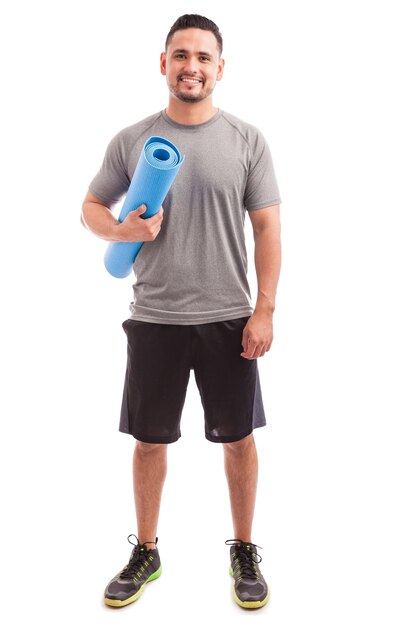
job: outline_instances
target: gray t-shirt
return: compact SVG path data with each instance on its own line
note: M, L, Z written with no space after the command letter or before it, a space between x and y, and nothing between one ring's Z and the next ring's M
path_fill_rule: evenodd
M247 275L247 257L244 232L245 212L282 203L267 142L257 128L220 109L205 123L194 125L180 124L170 119L164 110L120 131L111 141L107 149L101 168L89 186L89 190L107 205L120 201L127 190L143 147L149 136L160 136L172 141L186 158L163 203L164 215L161 230L154 241L145 242L137 256L133 268L136 278L133 288L134 301L130 304L131 319L155 323L188 325L222 321L251 315L253 311Z

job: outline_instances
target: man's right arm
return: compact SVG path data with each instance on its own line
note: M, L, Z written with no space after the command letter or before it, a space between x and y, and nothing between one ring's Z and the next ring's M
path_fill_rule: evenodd
M108 241L141 242L154 240L160 232L163 215L163 208L150 218L144 219L140 216L146 211L146 206L142 205L128 214L123 222L119 222L112 213L109 206L107 206L98 198L88 191L82 205L81 224L97 236Z

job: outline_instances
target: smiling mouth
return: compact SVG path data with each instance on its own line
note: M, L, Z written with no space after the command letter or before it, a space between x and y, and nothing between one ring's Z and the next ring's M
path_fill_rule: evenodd
M202 82L200 79L196 79L188 77L184 77L179 79L179 82L183 82L186 84L193 85L198 84Z

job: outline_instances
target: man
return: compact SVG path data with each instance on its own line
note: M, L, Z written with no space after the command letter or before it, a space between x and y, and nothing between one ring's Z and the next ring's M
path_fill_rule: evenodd
M135 501L138 533L131 556L128 564L110 581L105 590L105 604L121 607L139 598L147 582L160 576L161 567L156 535L161 496L167 469L167 446L181 437L180 420L191 368L194 372L204 410L206 439L223 444L235 539L228 540L236 603L245 608L259 608L267 603L270 592L257 564L261 561L251 537L257 482L257 453L252 429L266 425L256 360L271 348L273 337L273 314L281 261L279 204L281 200L269 149L263 135L253 126L213 106L212 91L223 75L222 36L213 21L198 15L183 15L172 26L159 62L169 89L169 107L119 132L109 144L100 170L91 183L83 204L82 221L94 234L108 241L146 241L135 261L134 301L130 305L131 316L121 324L127 336L128 354L119 430L135 437L133 464ZM145 205L131 212L121 224L113 215L110 208L126 193L144 143L151 136L161 136L173 142L186 159L159 212L149 219L141 219ZM258 291L255 310L251 305L244 234L244 218L247 210L253 227Z

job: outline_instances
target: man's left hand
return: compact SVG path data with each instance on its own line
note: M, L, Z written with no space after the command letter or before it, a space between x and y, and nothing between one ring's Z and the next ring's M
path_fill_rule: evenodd
M269 351L273 340L273 329L272 314L268 313L254 312L249 319L243 331L242 338L242 342L243 352L239 355L244 358L253 359L264 356L265 352Z

